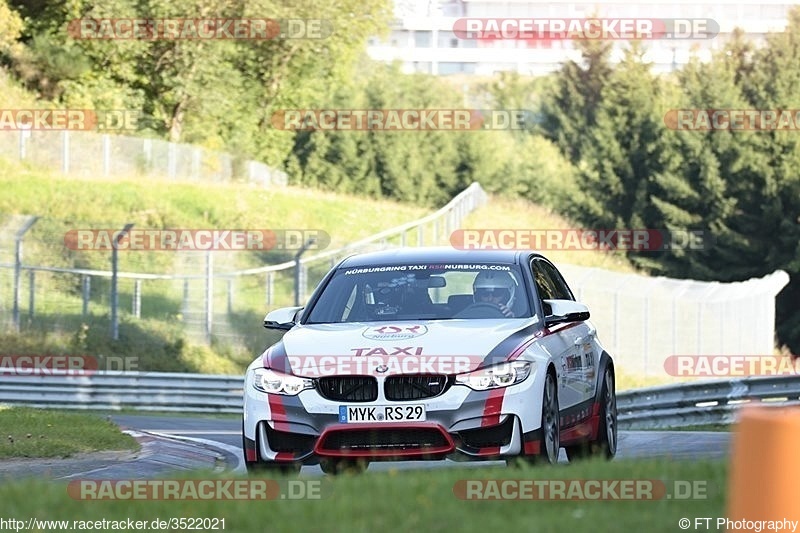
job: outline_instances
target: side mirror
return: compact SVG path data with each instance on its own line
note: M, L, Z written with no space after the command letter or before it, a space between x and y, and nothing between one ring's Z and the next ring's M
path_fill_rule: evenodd
M294 327L299 316L299 314L303 307L287 307L274 310L270 312L265 316L263 326L268 329L289 330Z
M590 314L587 306L581 303L570 300L547 299L543 301L546 310L549 306L549 313L545 318L545 326L548 327L559 323L585 321L589 319Z

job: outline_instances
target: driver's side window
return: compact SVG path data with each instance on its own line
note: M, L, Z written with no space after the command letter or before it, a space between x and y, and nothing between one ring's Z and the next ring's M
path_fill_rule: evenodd
M531 263L531 268L533 277L538 295L543 307L543 311L546 316L553 313L549 305L543 302L543 300L558 298L558 292L551 278L545 269L545 263L539 259L533 259Z

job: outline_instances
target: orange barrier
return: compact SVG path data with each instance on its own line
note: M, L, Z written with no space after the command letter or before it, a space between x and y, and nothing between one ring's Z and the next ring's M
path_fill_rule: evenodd
M732 439L727 516L732 520L800 520L800 506L798 502L800 483L800 408L782 407L762 407L743 408Z

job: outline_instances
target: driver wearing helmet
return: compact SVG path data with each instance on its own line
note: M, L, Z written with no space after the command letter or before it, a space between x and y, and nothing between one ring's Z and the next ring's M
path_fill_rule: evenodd
M482 271L476 277L473 283L473 301L477 304L492 304L498 307L504 316L511 318L514 317L511 307L514 301L516 283L509 273L504 272L486 271Z

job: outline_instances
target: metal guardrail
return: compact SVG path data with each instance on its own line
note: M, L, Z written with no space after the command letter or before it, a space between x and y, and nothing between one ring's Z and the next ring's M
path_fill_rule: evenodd
M238 414L242 412L243 376L205 375L177 373L103 372L83 376L49 375L5 375L0 372L0 404L72 409L123 410ZM662 386L618 393L619 426L624 429L653 429L730 423L734 421L737 409L747 403L759 402L769 405L800 405L800 376L783 376L697 382Z
M618 406L620 426L629 429L655 429L673 427L689 427L713 424L729 424L736 420L736 412L742 405L756 403L771 405L800 405L800 376L782 376L780 377L759 377L686 383L642 389L618 394Z
M243 376L204 375L198 374L107 371L86 375L66 375L62 372L56 371L38 375L4 375L0 370L0 404L69 409L124 410L178 412L221 413L242 413Z

